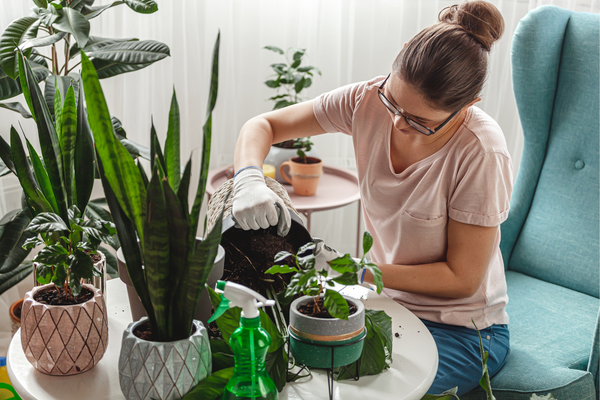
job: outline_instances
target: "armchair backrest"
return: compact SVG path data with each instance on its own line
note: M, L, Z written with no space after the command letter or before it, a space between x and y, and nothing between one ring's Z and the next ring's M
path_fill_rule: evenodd
M511 203L509 218L502 226L502 250L505 266L509 269L594 296L599 298L600 260L599 214L600 204L599 198L600 76L600 15L587 13L577 13L553 6L543 6L532 11L520 21L513 38L511 53L513 88L524 133L524 149Z

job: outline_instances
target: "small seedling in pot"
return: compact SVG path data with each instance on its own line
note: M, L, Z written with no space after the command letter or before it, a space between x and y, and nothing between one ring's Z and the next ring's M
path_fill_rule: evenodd
M291 297L300 293L314 297L314 312L319 314L322 310L320 303L321 297L323 301L323 306L332 317L340 319L348 319L349 313L348 303L341 294L331 288L337 283L343 285L355 285L359 283L359 279L365 269L371 272L374 277L374 282L377 288L377 293L381 293L383 287L382 274L379 268L366 256L373 243L373 239L369 232L365 232L363 239L363 250L364 254L360 261L356 261L348 253L329 262L330 271L325 268L318 270L316 266L316 259L314 252L316 246L314 242L310 242L300 248L296 255L285 251L278 253L275 257L276 264L265 273L290 273L295 272L286 290L285 297ZM283 264L287 259L292 259L292 265ZM331 273L334 271L339 274Z

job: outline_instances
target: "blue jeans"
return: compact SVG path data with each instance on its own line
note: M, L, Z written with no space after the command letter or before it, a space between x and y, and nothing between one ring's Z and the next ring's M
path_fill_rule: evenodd
M458 395L460 396L479 386L479 381L482 375L482 366L478 335L476 330L464 327L438 323L422 320L432 334L437 346L439 357L439 361L437 373L433 383L427 394L439 394L458 385ZM489 357L487 363L490 377L497 373L503 365L509 352L509 333L507 325L493 325L485 329L480 330L484 351L489 351Z

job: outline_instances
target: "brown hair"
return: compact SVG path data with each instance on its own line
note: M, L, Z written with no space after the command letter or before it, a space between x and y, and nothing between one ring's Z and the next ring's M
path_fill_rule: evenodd
M393 72L419 92L436 108L452 112L460 109L479 96L485 80L487 69L487 58L492 45L501 38L504 28L503 17L495 6L485 1L464 1L463 3L444 8L438 16L439 22L424 29L406 44L394 62Z

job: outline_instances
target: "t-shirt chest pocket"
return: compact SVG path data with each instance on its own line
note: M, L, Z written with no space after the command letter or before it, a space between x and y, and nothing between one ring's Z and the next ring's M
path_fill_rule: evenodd
M402 256L404 263L417 264L445 261L447 249L447 223L448 219L447 214L425 214L418 212L404 209L401 215L401 223L400 236L402 243L402 248L406 250Z

